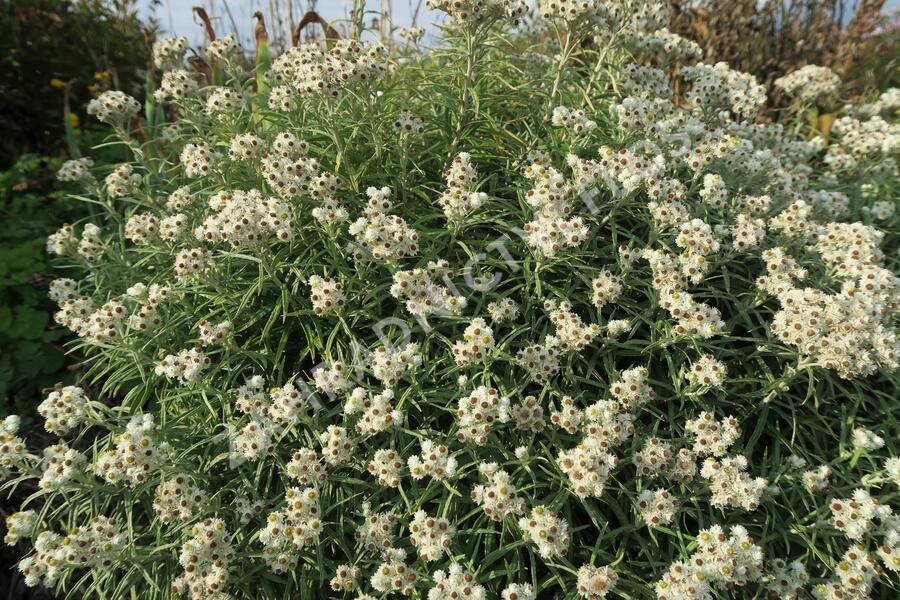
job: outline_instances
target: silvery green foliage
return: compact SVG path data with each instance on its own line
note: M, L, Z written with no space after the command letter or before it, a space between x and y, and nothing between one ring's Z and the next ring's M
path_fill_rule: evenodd
M178 119L144 124L147 137L129 137L132 102L110 95L96 112L135 153L131 164L103 167L81 158L59 173L98 209L91 222L67 224L47 241L65 276L49 285L57 322L80 336L72 349L87 365L81 385L52 391L39 409L48 431L64 438L44 452L28 443L17 416L0 423L0 472L15 485L39 479L41 490L8 520L7 542L29 539L34 550L19 565L28 583L99 597L255 598L408 595L424 598L634 597L673 600L755 596L849 598L896 594L900 529L891 505L897 486L897 336L896 217L882 204L896 197L898 127L889 97L840 117L827 140L754 120L766 92L752 76L702 61L697 46L663 29L665 6L652 2L544 2L528 21L541 35L509 29L525 15L520 2L432 2L451 16L444 42L428 52L351 40L292 47L261 77L244 68L228 38L206 51L217 73L210 82L183 67L184 40L155 44L162 85L156 95Z

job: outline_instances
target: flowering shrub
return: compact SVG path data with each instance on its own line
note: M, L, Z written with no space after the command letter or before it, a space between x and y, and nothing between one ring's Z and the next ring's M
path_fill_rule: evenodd
M40 406L49 430L64 439L39 457L19 435L17 418L3 422L0 468L18 485L39 477L41 490L8 522L9 540L33 539L34 552L19 564L29 583L117 598L139 588L146 597L253 598L408 595L438 599L656 597L662 600L745 596L856 598L898 590L900 524L890 505L900 479L896 451L897 316L900 281L888 267L896 257L893 209L900 138L891 96L849 112L830 138L802 139L782 127L753 121L766 93L752 76L702 62L691 43L662 28L666 9L655 2L542 2L534 22L546 35L508 34L525 12L524 2L433 2L451 16L445 44L428 53L348 40L297 46L251 74L225 39L206 51L223 76L214 86L181 67L185 43L159 42L155 61L168 69L155 96L179 115L142 143L130 135L126 119L135 107L120 96L99 99L103 117L135 157L102 179L86 161L64 169L102 214L92 222L65 226L47 243L62 265L84 268L90 276L51 283L57 321L76 332L96 394L74 386L56 391Z

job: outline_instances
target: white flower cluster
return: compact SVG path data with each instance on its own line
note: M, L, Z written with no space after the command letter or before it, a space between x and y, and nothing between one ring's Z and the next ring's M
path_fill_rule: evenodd
M749 119L754 117L766 99L765 87L759 84L753 76L733 70L724 61L713 65L701 63L694 66L685 66L680 69L680 73L685 80L691 83L691 88L686 96L687 100L706 110L719 110L730 111L739 117Z
M287 111L293 107L293 97L320 94L337 98L344 87L367 82L379 76L385 69L383 61L385 50L380 44L363 43L353 40L339 39L325 52L317 43L305 43L290 48L274 61L268 74L278 85L273 89L269 102L270 108Z
M827 489L829 483L829 479L833 473L830 467L823 465L816 469L803 472L802 477L803 485L809 491L814 493Z
M487 516L496 521L502 521L508 517L522 514L525 509L524 503L518 495L518 490L511 480L510 475L495 463L484 463L479 466L479 472L488 479L489 485L480 484L474 487L471 493L471 499L481 506Z
M327 472L319 456L314 450L307 448L301 448L294 452L291 459L285 466L285 474L289 477L298 481L303 485L308 485L316 483L323 483L327 478Z
M276 573L284 573L295 567L299 551L305 547L314 545L321 534L322 528L318 503L318 493L313 487L303 488L288 488L285 493L285 505L283 509L269 514L266 520L266 526L258 532L259 540L264 547L262 555L265 563Z
M335 575L330 581L330 585L333 591L342 591L347 592L355 589L362 574L360 569L356 567L351 567L350 565L342 564L337 567Z
M896 176L898 166L890 157L896 154L900 145L900 124L888 121L876 115L866 120L860 120L847 115L834 121L831 131L837 141L830 146L823 160L829 169L837 173L856 170L876 161L876 168Z
M83 228L80 242L77 238L71 225L67 224L48 237L46 246L48 253L64 256L79 258L89 263L97 262L105 249L101 229L96 224L88 223Z
M457 563L451 563L448 573L442 570L435 571L432 576L435 584L428 592L427 600L485 600L487 597L485 588L475 582L474 575Z
M598 309L609 303L615 304L619 299L624 291L624 284L622 278L604 269L598 276L594 278L591 285L592 289L592 302Z
M110 568L125 544L125 536L121 533L116 519L98 516L93 518L84 526L70 529L68 535L60 540L63 561L69 566L77 568L83 567L94 568Z
M659 488L655 490L645 490L638 495L637 504L638 510L641 518L648 526L653 527L670 524L674 520L677 508L677 503L673 495L667 490L663 488Z
M760 499L767 485L766 478L751 478L746 472L748 461L743 455L736 455L718 459L711 457L707 457L700 470L701 476L709 481L712 494L710 501L711 505L718 507L741 507L748 511L754 511L759 507Z
M263 510L263 503L257 500L255 501L240 496L235 498L234 503L234 508L241 524L245 525L260 515Z
M319 440L322 446L322 451L324 459L328 464L333 466L346 464L350 460L352 453L354 444L349 437L345 428L333 425L329 425L326 430L319 435Z
M58 490L63 488L66 484L74 479L81 473L86 462L84 455L76 450L69 448L64 442L56 445L45 448L42 464L43 473L38 485L45 490Z
M431 562L439 559L445 552L449 552L450 545L456 530L445 518L430 517L424 510L419 510L413 515L413 519L409 526L411 543L417 550L420 558L425 562Z
M308 284L311 289L311 301L314 313L318 316L339 312L345 303L345 297L342 284L330 277L323 277L316 275L311 275L308 280Z
M727 373L727 368L722 362L717 360L710 354L706 354L690 365L687 375L687 379L692 385L718 389L722 388L725 382Z
M395 450L391 449L379 449L375 453L368 466L368 471L377 477L379 485L386 487L391 487L396 488L399 484L404 464Z
M877 499L872 497L866 490L858 489L853 492L852 498L846 499L832 499L830 503L833 526L842 532L851 540L859 540L874 529L874 519L884 520L892 514L892 510L889 506L880 504Z
M620 379L610 385L610 392L616 399L624 411L630 412L642 407L654 400L655 393L648 383L648 370L642 366L623 371L620 375Z
M424 133L424 122L409 111L401 111L397 118L394 120L394 128L404 136L420 135ZM424 35L424 30L421 31Z
M554 425L563 429L571 434L575 434L581 426L584 420L584 412L576 407L573 398L569 396L564 396L560 401L560 408L551 412L551 421Z
M321 366L313 370L313 382L318 392L333 395L338 395L342 394L353 387L351 382L347 379L345 364L339 361L336 361L326 366ZM396 381L386 382L386 385L393 385Z
M148 244L157 236L159 228L159 223L157 218L151 213L136 213L131 216L126 223L125 232L125 237L137 245L144 245Z
M4 539L4 543L11 546L24 539L30 539L34 534L34 530L38 522L35 510L27 510L13 513L7 516L5 520L6 532Z
M545 382L555 375L559 371L560 365L560 352L555 345L549 345L533 344L518 351L516 356L517 362L528 370L534 380L538 382Z
M849 548L835 568L836 578L823 583L817 584L813 590L814 597L818 600L838 600L842 598L858 598L863 599L871 597L873 585L878 578L878 568L874 558L867 552L864 546L857 544Z
M372 370L374 376L386 386L393 386L399 382L401 378L406 372L414 370L423 363L418 344L414 343L409 343L401 348L392 348L380 346L369 356L368 363Z
M140 175L134 172L131 164L125 163L120 165L105 178L105 188L108 195L112 198L118 198L128 196L137 192L142 179Z
M519 526L537 547L541 557L547 559L567 554L569 544L569 527L567 521L558 517L556 513L540 505L533 508L529 514L519 519Z
M385 593L392 593L397 592L410 597L420 576L405 563L405 551L393 549L384 552L384 560L375 570L370 580L371 586L377 591Z
M174 266L173 273L177 279L184 279L204 273L212 264L212 255L209 251L202 248L191 248L179 250L176 254L174 261Z
M160 458L159 448L153 436L153 432L156 426L152 414L133 415L124 432L116 436L113 440L114 445L112 449L98 452L93 468L95 474L114 484L122 483L132 488L147 481L159 464Z
M155 41L152 48L152 54L154 62L157 66L164 69L176 67L181 65L188 47L188 43L186 37L173 37L171 38L160 38Z
M88 401L83 388L74 386L66 386L60 389L55 389L44 399L38 407L38 412L45 420L45 427L47 431L61 436L66 434L83 423L86 417L85 408Z
M121 126L129 119L137 114L140 109L140 104L132 97L120 91L105 91L98 97L88 102L87 113L104 123L115 126Z
M189 143L184 146L180 155L180 161L183 166L185 175L189 178L203 177L209 175L211 171L221 160L221 155L204 140L198 140L193 143Z
M199 334L199 341L200 345L205 347L210 345L219 344L225 341L232 329L233 325L230 321L223 321L214 325L205 319L198 322Z
M527 396L522 399L521 403L514 405L510 410L510 415L512 420L515 424L517 429L538 433L542 431L545 426L544 411L535 396Z
M42 531L34 540L34 553L18 562L18 568L24 577L26 585L33 587L42 584L49 587L54 586L64 571L66 551L61 545L62 537L50 531Z
M215 87L210 92L205 104L205 111L209 116L220 119L224 119L237 112L242 104L242 100L238 93L230 88L224 87ZM229 152L230 156L233 153Z
M673 563L656 585L657 598L661 600L671 598L704 598L711 597L711 588L719 584L728 589L755 581L759 581L763 576L763 553L761 548L755 544L745 528L740 526L732 526L728 537L720 526L714 526L700 532L697 537L698 550L686 561Z
M695 300L692 294L683 291L684 281L676 256L666 254L659 250L646 249L643 256L650 264L654 277L654 286L660 293L659 305L678 321L675 328L677 334L692 337L709 338L719 333L726 327L718 309ZM696 269L693 265L687 264L687 270ZM702 281L702 270L697 270L697 274ZM692 255L702 259L704 256Z
M556 461L560 469L568 478L573 491L578 498L583 499L590 497L602 497L606 482L611 470L619 461L616 457L596 447L582 443L572 449L560 451Z
M213 598L222 593L229 577L228 567L235 555L231 540L231 536L222 520L217 518L207 518L193 526L190 532L191 537L183 544L178 561L185 570L172 584L172 592L181 595L186 593L191 598Z
M515 321L519 315L519 308L517 303L511 298L505 298L499 301L489 303L487 307L487 311L490 316L492 321L497 325L506 321Z
M404 417L403 413L392 406L391 402L394 398L394 392L390 389L385 389L381 393L372 395L365 388L357 387L350 394L344 406L344 414L349 417L359 413L361 415L355 426L356 432L372 435L392 427L401 426Z
M844 378L870 374L880 367L893 370L900 364L900 344L895 331L885 324L883 316L896 309L896 293L900 288L900 279L881 266L880 235L877 231L861 224L845 224L831 223L819 237L816 247L824 262L844 282L841 291L833 294L811 287L797 288L793 280L803 281L809 274L779 247L763 252L768 274L758 279L759 287L776 296L782 308L775 314L771 327L781 340L796 347L799 353L830 369L834 369Z
M855 450L870 452L884 447L885 441L882 437L871 431L862 427L858 427L853 429L852 438L852 443Z
M193 206L197 196L192 194L189 186L181 186L176 189L167 196L165 207L167 211L174 213L178 213Z
M692 60L700 60L703 56L703 50L696 42L682 37L666 28L661 28L651 32L637 31L625 36L626 45L631 46L636 54L656 58L660 63L688 62Z
M193 484L189 475L183 474L178 474L165 479L156 489L155 496L153 502L154 511L157 519L166 524L176 520L187 522L200 512L200 508L206 501L206 495L204 491Z
M430 440L426 439L421 441L421 451L419 455L410 456L407 461L409 470L413 479L419 480L429 475L436 480L442 480L455 474L458 463L456 458L450 456L446 446L437 444Z
M404 300L405 308L410 314L425 317L432 314L457 314L468 305L465 297L458 295L453 295L449 288L433 283L430 272L421 268L408 271L398 271L394 273L390 294L399 300Z
M535 209L534 220L525 224L523 228L526 233L525 242L545 256L552 257L564 249L578 246L587 239L590 231L581 217L565 218L572 213L571 198L573 189L564 182L563 176L551 167L545 167L537 162L525 168L524 175L534 182L534 187L526 193L526 198L530 206Z
M231 161L251 161L259 158L264 149L263 144L263 140L253 133L245 133L234 136L230 142L228 154Z
M94 165L94 161L88 157L68 160L64 163L57 172L57 180L64 182L79 182L87 187L91 186L96 182L90 170Z
M501 600L536 600L536 596L532 584L523 584L515 583L509 585L501 592Z
M802 103L807 104L828 96L833 96L839 89L841 82L840 77L829 68L816 65L807 65L775 80L774 84L785 91L788 95L792 96Z
M493 331L482 318L475 318L464 330L463 339L455 342L453 348L453 352L457 365L466 366L475 363L484 363L488 358L490 352L493 348L495 343Z
M487 198L485 193L475 191L479 178L478 172L471 163L471 157L469 153L463 152L456 156L445 174L447 187L438 200L448 221L454 224L462 223L470 213L482 206Z
M553 110L551 123L557 127L562 127L566 129L575 136L585 135L589 133L597 127L597 123L587 118L584 110L580 109L571 109L565 106L558 106Z
M169 102L180 103L196 92L199 87L197 81L190 72L184 69L176 69L164 72L160 86L154 93L154 99L158 102Z
M210 365L211 361L199 347L179 351L177 355L169 354L164 357L155 368L155 375L164 376L170 379L174 379L183 384L191 383L198 380L202 374Z
M479 386L469 396L460 398L456 414L458 430L457 434L460 441L471 441L478 445L483 445L487 443L488 435L495 422L506 423L509 419L509 412L510 402L508 398L501 396L495 388L483 386Z
M574 24L584 21L589 23L605 18L608 14L608 10L600 0L539 0L538 9L544 19L551 20L561 19Z
M462 26L476 25L495 20L505 18L515 23L528 11L528 4L523 0L428 0L426 4L429 9L445 12L455 24Z
M719 457L723 456L740 435L741 431L737 420L730 416L721 421L716 420L712 413L702 411L696 419L687 420L685 427L686 432L694 436L693 452L702 457L711 455Z
M233 440L233 450L232 458L240 458L251 461L259 460L269 454L273 447L272 437L274 433L273 429L261 423L255 421L251 421L235 434Z
M349 228L349 233L354 236L358 245L365 251L366 255L377 261L393 262L401 258L415 255L418 250L418 233L408 225L402 217L386 213L393 207L389 199L391 192L389 187L376 188L371 186L366 192L368 198L367 207L362 214Z
M544 302L544 310L548 312L549 318L555 327L554 335L548 335L545 340L545 344L558 348L561 352L582 351L600 333L600 327L593 323L586 325L576 313L572 312L572 305L568 301L557 302L549 300Z
M789 564L781 559L776 559L771 562L772 572L772 579L767 586L769 593L785 600L797 600L801 595L803 589L809 580L809 576L805 567L801 561L793 561Z
M425 35L425 29L417 26L413 26L409 27L401 27L396 30L397 35L401 38L409 41L415 43Z
M209 57L214 60L227 61L231 60L238 49L237 41L234 33L230 33L225 36L212 40L206 48L206 52Z
M393 548L395 539L394 528L398 524L396 515L392 512L380 513L372 513L370 502L363 502L362 509L363 522L356 529L355 536L368 551L375 551L384 552Z
M692 480L697 471L696 456L692 451L685 448L680 449L675 453L670 442L654 437L650 437L645 442L642 448L633 455L633 462L641 476L650 476L661 475L671 480L687 482Z
M586 600L601 600L614 590L618 582L619 577L617 573L609 567L605 566L599 567L588 565L583 565L578 569L577 578L577 590L579 595Z

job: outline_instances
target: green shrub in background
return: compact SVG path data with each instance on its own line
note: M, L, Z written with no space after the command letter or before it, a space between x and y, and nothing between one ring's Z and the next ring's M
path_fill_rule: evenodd
M0 173L0 220L6 224L0 237L0 345L3 349L0 359L0 397L6 398L0 405L0 415L9 414L39 401L40 389L65 379L63 350L59 346L68 333L52 323L50 311L53 307L46 296L47 272L48 267L45 252L46 236L54 230L53 223L74 220L85 212L83 207L66 198L54 176L60 160L26 154L10 169Z
M63 100L67 89L72 111L83 119L84 106L92 96L108 87L125 90L136 97L141 98L148 46L146 39L152 30L138 19L135 9L135 0L0 0L0 117L4 125L4 134L0 140L0 168L9 168L24 151L55 155L65 148Z

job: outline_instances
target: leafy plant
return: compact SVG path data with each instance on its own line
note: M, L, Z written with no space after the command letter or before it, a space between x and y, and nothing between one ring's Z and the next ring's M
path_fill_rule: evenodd
M662 28L670 15L658 2L544 2L528 20L524 2L432 2L449 16L441 46L395 50L349 38L301 45L271 58L263 19L257 14L257 56L252 66L237 56L234 37L216 38L185 67L186 39L161 40L153 47L159 85L143 105L121 92L101 94L87 111L113 129L105 146L129 151L129 160L109 171L84 158L64 163L58 174L96 214L47 238L65 274L48 285L58 320L78 335L69 348L84 358L84 384L53 390L37 409L48 432L61 438L40 457L20 434L17 417L0 423L0 467L9 471L5 489L34 484L38 489L7 522L9 541L31 540L35 550L18 564L27 581L74 597L313 598L342 594L444 598L639 598L782 597L855 598L896 595L898 446L897 235L897 90L843 112L827 131L755 122L766 91L752 75L702 61L699 46ZM801 77L787 86L800 99L814 98Z

